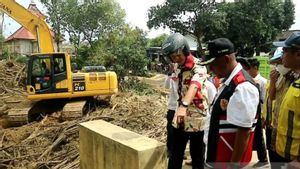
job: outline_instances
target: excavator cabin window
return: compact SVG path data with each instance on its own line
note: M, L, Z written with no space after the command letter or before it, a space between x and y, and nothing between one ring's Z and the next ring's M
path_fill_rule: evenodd
M62 57L58 57L54 59L54 74L58 74L62 73L66 71L64 60L64 58Z
M63 54L44 54L42 55L33 55L29 60L29 69L28 78L28 85L30 85L34 87L36 93L39 94L57 92L63 92L68 91L68 89L66 85L67 75L66 62L65 55Z
M34 79L32 79L35 84L36 89L41 90L49 88L51 83L50 84L51 76L51 62L50 58L36 58L38 59L34 59L33 61L32 78Z

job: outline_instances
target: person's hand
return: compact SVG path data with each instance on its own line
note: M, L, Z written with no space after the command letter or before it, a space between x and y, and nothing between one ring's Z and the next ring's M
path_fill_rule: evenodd
M287 169L300 169L300 162L296 160L293 161L289 163L288 162Z
M174 73L175 67L174 63L170 63L168 66L167 74L171 74L173 71Z
M270 73L270 82L271 84L275 84L277 81L280 75L280 74L277 70L273 69Z
M177 118L176 121L179 126L184 126L184 119L186 115L186 112L187 108L180 106L179 106L176 113Z

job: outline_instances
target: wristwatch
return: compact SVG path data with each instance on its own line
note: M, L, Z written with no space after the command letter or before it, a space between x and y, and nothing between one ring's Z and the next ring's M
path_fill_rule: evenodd
M189 104L185 101L180 101L180 105L186 108L187 108Z

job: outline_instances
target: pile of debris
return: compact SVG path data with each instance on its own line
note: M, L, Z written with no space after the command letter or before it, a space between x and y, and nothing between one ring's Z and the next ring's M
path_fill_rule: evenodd
M6 93L20 93L20 87L23 88L26 86L26 72L25 70L27 65L19 63L11 61L1 60L0 61L0 96L5 94Z
M1 124L1 116L5 115L6 114L8 109L14 107L16 103L19 103L23 101L26 95L25 91L26 83L26 65L12 61L2 60L0 60L0 126Z
M166 124L167 98L164 92L157 91L145 93L145 95L138 95L130 92L120 93L112 97L109 104L100 104L96 110L85 115L83 118L70 121L62 121L59 111L50 115L45 115L41 121L37 121L18 127L4 128L3 112L7 112L11 108L24 108L30 104L26 97L25 86L26 88L26 65L14 62L1 60L0 63L0 168L37 168L70 169L79 168L80 163L79 150L79 136L78 125L83 122L101 119L148 137L155 139L162 142L166 141ZM162 82L156 83L159 86ZM158 79L151 79L156 81Z
M135 132L157 140L165 143L166 135L166 123L167 101L167 96L158 94L147 95L141 96L129 93L121 93L112 98L112 108L100 108L97 112L93 112L90 116L90 118L100 118L105 119L111 123Z
M76 120L61 122L57 115L59 112L44 117L42 121L38 122L34 122L17 128L9 128L0 130L0 168L51 168L56 169L60 168L64 169L79 168L79 137L78 124L87 121L101 119L127 129L160 141L165 143L166 135L166 120L165 116L167 109L167 97L158 93L150 95L141 96L130 93L120 93L113 97L112 97L109 105L102 105L94 112L88 113L84 118Z

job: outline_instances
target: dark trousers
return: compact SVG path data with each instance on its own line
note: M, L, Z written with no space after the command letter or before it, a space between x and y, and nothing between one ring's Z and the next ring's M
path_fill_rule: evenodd
M173 145L174 137L173 131L174 129L172 125L172 121L174 117L175 111L176 110L168 110L166 118L167 118L167 138L166 143L167 141L166 146L167 144L168 157L172 156L171 155Z
M271 169L281 169L281 167L286 165L288 163L292 161L288 159L282 157L274 151L273 150L269 150L269 154L268 152L269 155L271 167Z
M273 132L273 128L271 127L267 127L266 131L266 135L267 145L269 151L268 151L270 163L271 165L271 169L281 169L281 167L285 165L289 162L291 162L291 160L287 159L286 159L282 157L273 150L270 148L272 132Z
M168 162L168 169L181 169L182 167L183 160L184 154L186 147L188 141L190 141L190 152L192 160L192 169L203 169L204 167L204 146L203 139L204 131L198 132L186 132L181 129L179 129L173 128L174 136L173 148L172 149L171 155Z
M257 124L254 133L254 138L253 149L257 151L257 154L259 162L267 162L267 152L265 142L263 135L262 121L261 118L258 118L257 120Z

